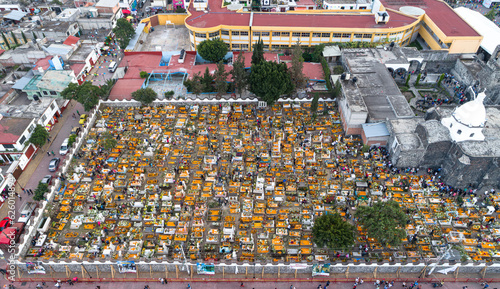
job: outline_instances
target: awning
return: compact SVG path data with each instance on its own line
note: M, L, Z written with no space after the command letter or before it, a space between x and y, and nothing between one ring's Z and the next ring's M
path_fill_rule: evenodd
M131 11L126 9L123 9L122 12L124 14L131 14Z
M337 46L326 46L325 48L324 46L323 55L325 57L334 57L341 56L341 51L339 47Z
M4 18L12 20L19 21L25 16L27 15L27 13L22 11L14 10L13 11L6 15Z

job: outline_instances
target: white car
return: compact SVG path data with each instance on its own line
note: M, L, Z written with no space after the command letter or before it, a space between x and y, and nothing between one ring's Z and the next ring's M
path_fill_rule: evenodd
M69 149L68 145L69 139L70 138L65 138L60 148L60 152L58 153L61 155L66 155Z

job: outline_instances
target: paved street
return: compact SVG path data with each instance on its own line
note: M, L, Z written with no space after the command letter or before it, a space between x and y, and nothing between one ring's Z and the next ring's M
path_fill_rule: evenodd
M117 289L141 289L148 285L150 289L171 288L186 288L189 283L192 289L219 289L217 288L232 289L241 288L241 282L168 282L168 284L162 284L159 282L84 282L78 283L72 286L68 284L63 284L61 288L86 289L95 289L97 285L102 289L106 289L110 288ZM320 283L324 287L326 278L322 282L315 279L311 279L303 282L263 282L259 281L253 282L243 282L244 288L251 289L251 288L258 289L287 289L295 287L297 289L316 289ZM461 289L466 286L470 289L481 289L484 287L477 283L447 282L443 285L442 289ZM335 289L353 289L353 282L343 282L341 283L331 283L328 288ZM14 287L22 289L35 289L38 283L32 282L24 284L14 283ZM357 289L374 289L377 287L370 283L366 282L357 286ZM429 289L433 288L432 283L421 283L423 289ZM45 288L54 288L55 282L47 282ZM393 287L397 289L402 288L402 283L395 282ZM500 283L491 283L489 288L496 289Z
M111 62L116 61L118 65L123 57L123 53L119 50L117 45L114 45L109 48L108 52L102 55L99 59L97 63L91 71L87 79L85 80L92 82L93 85L100 86L105 84L107 80L111 79L114 73L109 72L108 68Z

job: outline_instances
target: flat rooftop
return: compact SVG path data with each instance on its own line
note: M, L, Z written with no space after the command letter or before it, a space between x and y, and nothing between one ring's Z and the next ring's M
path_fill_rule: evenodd
M4 116L0 121L0 143L5 144L11 144L16 143L19 138L33 119L29 118L6 117Z
M405 97L401 93L392 76L388 71L383 61L403 61L401 59L390 52L380 49L348 50L343 51L344 58L351 74L351 80L345 81L343 85L349 104L355 104L361 107L364 105L369 114L369 122L375 121L415 116ZM353 77L357 77L357 83L352 82Z

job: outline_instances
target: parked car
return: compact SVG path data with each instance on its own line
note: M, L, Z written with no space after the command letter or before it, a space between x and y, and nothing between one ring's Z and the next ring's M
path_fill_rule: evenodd
M83 125L86 121L87 120L87 116L86 114L82 114L80 117L79 124Z
M40 182L44 184L50 185L52 181L52 177L53 179L52 175L46 175Z
M69 149L68 145L69 139L70 138L65 138L60 148L60 155L66 155Z
M57 170L60 163L60 159L58 158L54 158L50 161L49 166L49 171L51 172L55 172Z
M74 127L71 131L71 134L75 134L78 135L79 131L80 133L81 128L77 126L78 127Z
M6 217L0 221L0 232L2 232L5 228L10 227L11 223L11 219L7 217Z
M37 203L31 202L27 202L29 203L26 203L21 211L20 216L18 220L19 223L27 223L32 215L37 206Z

